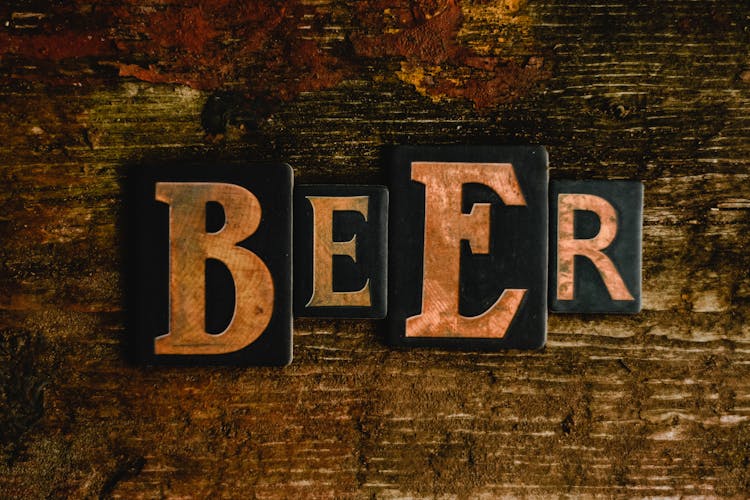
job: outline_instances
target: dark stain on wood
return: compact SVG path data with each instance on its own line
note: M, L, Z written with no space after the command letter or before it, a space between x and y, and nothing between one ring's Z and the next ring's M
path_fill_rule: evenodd
M43 415L43 390L46 382L40 372L40 362L34 355L43 351L41 336L19 329L5 328L0 331L0 392L5 410L0 417L0 459L11 465L23 450L23 436Z

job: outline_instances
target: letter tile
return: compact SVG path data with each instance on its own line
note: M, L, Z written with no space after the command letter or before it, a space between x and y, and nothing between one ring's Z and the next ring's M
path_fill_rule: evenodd
M472 350L535 349L543 346L546 339L546 311L548 234L547 153L542 147L437 146L433 147L407 147L394 150L391 168L389 339L391 344L399 346L428 346Z
M550 225L550 275L549 298L551 310L557 312L582 313L638 313L641 308L641 265L643 186L639 181L559 181L551 181L550 190L551 220Z
M294 229L295 260L294 267L294 309L296 317L357 318L384 318L386 311L387 267L387 229L388 193L386 187L359 185L301 185L295 188L294 201L295 216Z
M292 170L287 164L271 165L217 166L173 166L138 167L129 178L129 227L133 238L128 240L131 273L128 306L131 311L130 331L137 357L148 364L283 365L290 363L292 354L291 307L291 274Z

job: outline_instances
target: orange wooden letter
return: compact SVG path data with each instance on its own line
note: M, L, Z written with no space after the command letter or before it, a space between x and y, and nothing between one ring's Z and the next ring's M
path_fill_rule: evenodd
M369 196L336 197L332 196L306 196L313 208L313 290L312 295L305 307L330 306L371 306L371 301L369 283L369 278L365 283L362 289L355 291L341 291L337 292L333 290L333 255L346 255L356 261L356 236L345 242L333 241L333 211L355 211L361 213L367 221Z
M617 214L613 206L606 200L598 196L587 194L560 194L558 201L558 229L557 296L558 300L573 300L575 295L574 286L575 256L580 255L589 259L595 266L599 272L610 295L613 300L635 300L629 291L610 258L602 252L612 243L616 236L618 228ZM593 239L574 239L574 213L577 209L594 212L600 219L600 231Z
M527 289L505 289L494 305L476 317L466 317L459 314L460 241L467 239L473 253L489 253L490 241L490 203L475 204L468 215L461 212L462 185L469 183L478 183L492 188L501 198L506 205L525 206L526 202L511 164L475 163L448 163L414 162L412 166L412 179L425 184L424 278L421 314L407 318L405 336L410 337L463 337L502 338L513 320Z
M256 197L243 187L225 183L158 182L156 186L156 199L170 205L170 281L169 285L170 305L170 332L155 339L155 354L222 354L236 351L249 345L261 335L270 321L274 306L274 284L268 268L256 254L237 245L256 231L261 219L261 206ZM205 332L205 270L208 257L224 263L232 275L235 288L235 310L230 323L222 333L214 335ZM226 218L225 225L218 232L206 233L206 205L208 201L222 204Z

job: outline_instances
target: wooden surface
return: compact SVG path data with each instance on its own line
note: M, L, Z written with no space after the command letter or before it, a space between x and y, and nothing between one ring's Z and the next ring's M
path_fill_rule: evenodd
M453 1L370 0L354 3L320 0L279 2L124 0L6 0L0 7L0 432L0 497L304 497L494 497L503 495L746 496L750 490L750 6L745 0ZM281 159L293 165L298 181L383 182L382 146L406 143L543 144L549 148L552 178L641 179L645 182L643 313L633 316L550 315L548 346L540 353L471 354L426 350L398 351L384 346L381 322L295 321L295 362L285 369L145 368L126 363L121 256L121 185L129 165L198 158L208 162Z

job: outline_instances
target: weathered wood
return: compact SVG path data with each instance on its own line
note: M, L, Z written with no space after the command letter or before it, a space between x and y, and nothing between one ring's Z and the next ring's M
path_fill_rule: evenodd
M565 2L554 0L445 1L287 2L247 6L230 0L67 2L9 0L0 9L0 242L0 439L2 496L243 497L590 495L746 495L750 487L750 129L750 6L743 0L696 0ZM144 368L126 363L122 281L121 188L129 165L181 158L240 163L250 159L288 161L301 181L383 182L382 147L402 143L539 143L549 147L552 178L642 179L645 184L643 313L633 316L551 315L548 345L543 352L482 354L388 349L379 322L296 320L295 362L286 369Z

